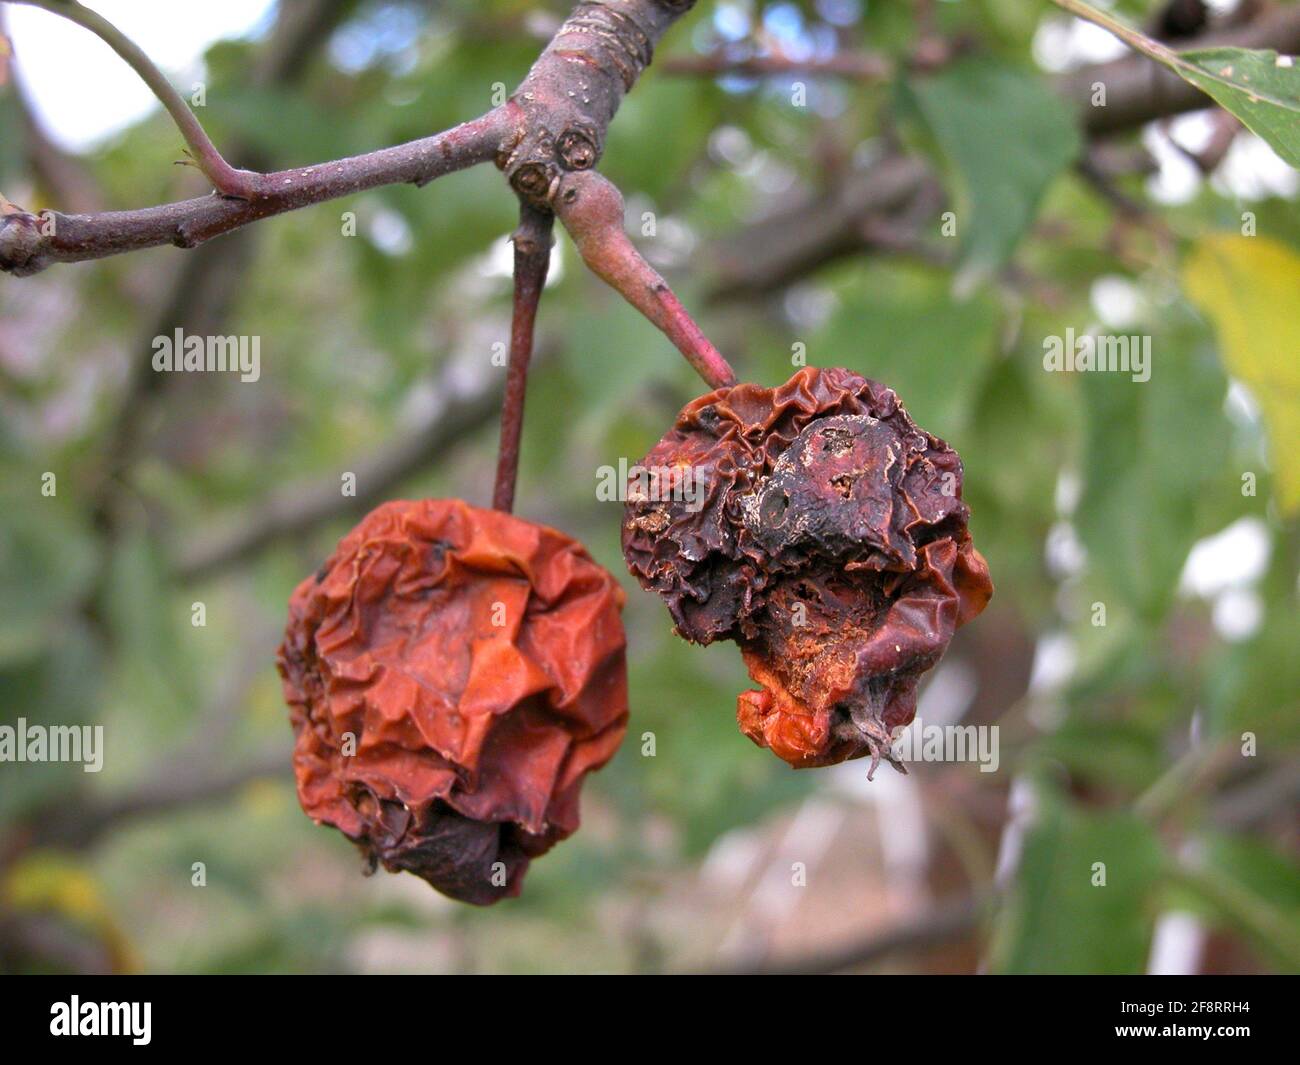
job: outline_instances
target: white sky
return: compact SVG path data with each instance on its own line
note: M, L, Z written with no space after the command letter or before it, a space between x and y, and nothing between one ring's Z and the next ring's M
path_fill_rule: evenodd
M5 4L5 12L19 71L34 107L53 140L70 149L81 150L135 122L158 104L136 73L92 33L58 16L21 4ZM213 41L263 31L268 25L273 0L221 0L217 3L170 0L83 0L84 4L103 15L145 51L186 96L202 73L201 55Z

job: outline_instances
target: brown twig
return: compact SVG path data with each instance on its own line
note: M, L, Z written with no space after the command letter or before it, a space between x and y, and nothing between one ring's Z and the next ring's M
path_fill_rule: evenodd
M640 257L622 232L620 195L591 170L601 158L607 128L622 100L651 61L655 45L667 28L694 5L694 0L628 0L579 3L558 30L509 101L482 116L434 136L342 160L268 174L241 171L233 178L189 111L149 60L107 23L70 0L22 0L66 14L100 34L141 73L170 110L205 167L225 177L227 193L133 211L86 214L7 212L0 220L0 270L25 277L58 262L83 261L169 243L187 249L256 220L386 184L424 184L447 173L494 159L522 202L541 212L567 213L583 237L579 243L589 264L664 331L711 385L732 383L734 375L661 279ZM620 208L617 229L585 220L591 206L602 211L616 200ZM562 186L567 203L555 204Z
M521 203L520 224L513 235L514 253L514 287L509 361L502 405L500 443L493 499L494 509L511 512L514 501L525 403L528 368L532 353L536 313L547 275L553 239L554 215L539 210L526 203Z
M387 184L404 183L424 185L440 176L490 160L512 124L509 108L502 107L443 133L359 156L260 176L266 191L253 200L236 200L216 194L165 205L126 211L91 214L64 214L55 211L7 216L0 225L0 270L20 276L29 276L57 262L84 261L167 244L187 249L250 223L271 216Z
M220 332L251 258L251 230L242 230L226 241L197 248L179 269L166 268L162 297L153 305L130 350L139 354L150 350L155 336L172 334L176 328L194 336ZM265 49L255 61L248 81L258 88L293 86L302 76L307 60L352 6L352 0L305 0L293 6L282 7ZM92 493L91 510L97 522L103 524L110 496L119 480L124 477L142 438L148 399L165 385L167 377L153 372L150 360L139 356L132 362L126 389L99 451L101 457L99 485ZM231 146L231 159L260 169L266 165L255 150L240 141ZM144 287L151 289L160 287L156 278Z
M209 138L196 117L159 69L140 48L100 14L83 6L75 0L10 0L39 8L69 20L95 34L134 70L148 86L171 116L185 140L195 164L212 182L218 193L249 200L260 194L264 175L236 169L227 162Z
M218 334L234 303L252 257L254 229L243 229L220 241L202 246L183 259L179 269L163 266L163 275L148 274L138 287L145 290L162 289L161 297L150 305L128 351L134 353L117 407L96 447L98 462L87 494L91 521L110 546L117 536L124 509L117 505L137 455L143 448L156 399L166 390L169 376L155 373L147 356L155 336L171 335L176 328L190 335ZM293 7L282 7L265 49L255 61L248 80L256 87L292 86L300 79L313 52L353 7L353 0L304 0ZM94 623L99 623L99 600L112 549L102 552L100 579L91 583L82 612ZM252 148L238 141L231 145L232 160L263 169L266 165Z
M387 184L424 184L450 172L494 159L518 195L539 209L548 209L559 180L566 172L590 169L600 160L607 128L622 99L652 59L655 44L670 25L692 7L694 0L603 0L577 4L508 102L467 123L429 137L345 159L268 174L239 171L238 199L217 195L138 210L85 215L51 212L10 214L0 220L0 270L24 277L57 262L83 261L165 244L188 248L262 218ZM132 56L142 76L153 67L142 53ZM66 0L29 0L62 11ZM180 108L198 126L182 100ZM181 114L172 115L186 128Z

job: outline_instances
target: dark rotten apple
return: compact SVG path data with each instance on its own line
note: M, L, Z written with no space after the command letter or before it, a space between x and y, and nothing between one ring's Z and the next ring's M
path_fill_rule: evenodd
M672 492L673 475L659 478L653 498L632 486L624 515L623 548L631 573L663 598L682 637L704 645L723 638L737 641L758 690L740 694L737 713L742 732L795 767L822 766L870 754L873 767L889 754L893 733L914 718L918 678L939 660L956 628L980 613L993 592L988 571L967 530L969 509L961 500L962 464L955 450L915 425L892 390L847 370L805 368L775 390L744 384L714 391L690 403L641 465L694 479L694 493Z

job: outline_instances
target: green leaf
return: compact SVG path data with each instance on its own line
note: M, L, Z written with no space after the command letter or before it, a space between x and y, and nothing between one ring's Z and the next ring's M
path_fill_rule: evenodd
M1272 146L1285 161L1300 169L1300 68L1295 67L1294 58L1269 51L1234 48L1216 48L1183 53L1174 69L1186 80L1200 88Z
M1173 50L1080 0L1056 0L1059 6L1110 31L1134 49L1164 65L1216 101L1267 142L1291 165L1300 169L1300 75L1293 58L1270 51L1226 47L1182 52Z
M946 160L957 208L957 231L962 243L962 286L1005 263L1034 218L1046 188L1078 155L1081 143L1074 113L1039 78L1027 72L985 59L975 58L956 63L935 75L910 80L904 88Z
M1222 407L1227 384L1211 352L1180 329L1151 336L1150 380L1136 382L1127 373L1079 371L1088 416L1083 456L1084 488L1075 521L1088 554L1090 568L1108 593L1115 595L1146 619L1158 618L1166 611L1187 554L1197 537L1200 496L1213 482L1226 453L1229 429Z
M1120 788L1132 795L1151 783L1159 776L1164 754L1158 734L1140 723L1090 718L1079 715L1069 719L1056 731L1042 738L1034 749L1039 757L1058 760L1084 779Z
M1249 641L1225 647L1206 662L1206 729L1209 736L1241 739L1245 732L1253 733L1260 750L1274 752L1284 750L1287 745L1300 745L1300 656L1295 655L1295 633L1300 630L1300 614L1293 605L1288 591L1284 601L1272 605L1257 633ZM1295 584L1292 570L1288 584Z
M1038 821L1027 836L1016 882L996 921L991 966L996 972L1045 974L1066 973L1117 974L1143 972L1148 956L1156 909L1155 893L1164 867L1160 844L1150 827L1125 812L1087 813L1070 809L1054 797L1047 797Z
M1199 239L1183 269L1183 284L1190 298L1212 318L1219 334L1222 360L1228 372L1248 386L1259 404L1270 441L1273 468L1283 510L1289 513L1300 509L1300 467L1294 460L1295 443L1300 437L1300 320L1294 315L1294 300L1300 289L1300 256L1281 244L1263 237L1216 234Z

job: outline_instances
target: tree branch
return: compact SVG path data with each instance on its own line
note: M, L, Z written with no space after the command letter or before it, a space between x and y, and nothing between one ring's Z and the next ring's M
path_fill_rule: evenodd
M785 286L829 262L861 250L868 243L864 235L864 222L876 214L889 218L904 210L909 202L923 189L943 190L937 176L921 157L891 154L863 169L851 171L829 188L715 240L708 254L718 281L707 295L710 300L721 301L766 293Z
M759 296L787 286L825 264L870 247L865 228L871 216L894 217L927 188L941 187L936 172L919 157L892 153L862 169L851 171L829 188L759 219L756 223L718 238L708 254L719 280L708 295L711 300L724 301ZM1138 54L1102 64L1094 64L1057 78L1053 84L1057 93L1076 106L1085 132L1095 138L1132 130L1150 121L1214 105L1203 93L1171 72ZM1300 51L1300 5L1265 11L1249 23L1182 42L1195 49L1225 45L1253 48L1269 47L1282 52ZM1090 103L1095 83L1106 85L1106 106L1093 107Z
M577 4L509 101L478 118L434 136L349 158L276 173L234 172L242 200L216 195L140 210L88 215L16 212L0 218L0 271L26 277L56 262L83 261L165 244L188 248L262 218L387 184L413 183L419 186L445 174L494 158L519 196L539 209L548 209L562 173L593 168L602 154L607 127L623 98L653 57L654 46L670 25L694 5L694 0L601 0ZM146 57L104 21L71 0L19 0L66 14L102 35L143 75L167 105L166 93L174 93ZM167 107L189 137L204 136L195 151L211 166L216 152L178 96Z
M0 219L0 270L27 277L55 262L83 261L169 243L186 249L256 220L385 184L424 184L444 174L494 158L523 204L542 214L557 210L575 236L588 264L663 330L711 386L733 383L736 377L662 280L641 258L622 231L621 195L591 170L603 154L606 131L622 100L651 61L656 43L671 24L694 6L693 0L597 0L578 4L557 31L510 100L477 119L429 138L343 160L269 174L239 171L239 199L218 195L132 211L82 215L8 210ZM234 180L188 109L149 60L110 25L72 0L22 0L66 14L102 35L153 86L205 164L226 179ZM518 463L509 452L511 409L506 410L503 462ZM563 184L566 203L556 208L556 198ZM617 227L607 216L617 201Z
M517 193L535 207L549 209L563 173L593 168L602 157L607 129L622 100L652 60L655 45L672 23L692 8L696 0L603 0L576 4L511 98L523 117L518 136L503 148L502 170Z
M1085 130L1092 135L1105 135L1135 128L1147 122L1193 110L1215 107L1214 101L1178 75L1142 55L1129 55L1108 63L1091 66L1058 77L1055 82L1056 91L1079 108ZM1292 6L1266 10L1248 23L1179 42L1192 50L1225 46L1253 49L1269 48L1285 54L1300 51L1300 7ZM1106 88L1106 106L1091 106L1092 86L1101 82Z
M108 546L101 553L101 573L89 588L82 612L97 626L101 620L99 603L111 550L123 515L121 487L148 435L154 403L167 387L169 376L154 372L148 353L156 336L171 335L176 328L190 335L218 334L235 301L253 251L254 229L243 229L225 240L202 246L183 259L178 269L161 263L163 275L146 277L138 287L146 290L163 289L160 298L149 307L129 352L134 353L128 367L128 376L114 412L95 449L98 459L87 497L92 522ZM301 0L294 7L281 9L264 51L258 54L247 80L256 87L292 86L300 79L313 52L354 6L354 0ZM229 149L234 160L263 170L267 165L247 146L237 141Z
M223 195L251 199L259 193L262 175L236 169L227 162L208 137L197 118L162 73L143 51L100 14L83 6L75 0L10 0L39 8L69 20L93 33L105 43L137 73L159 100L175 122L189 148L195 163Z
M432 137L338 161L258 176L258 195L247 201L214 195L135 211L82 214L12 212L0 219L0 269L23 277L56 262L83 261L168 243L189 248L268 216L385 184L408 182L420 185L449 172L494 158L525 206L547 215L564 178L575 177L569 201L573 205L586 177L607 187L621 205L621 197L599 176L585 173L599 160L609 120L652 58L654 45L671 24L693 6L694 0L601 0L576 5L509 101L479 118ZM451 434L462 432L461 419L478 424L483 394L455 407L455 416L374 459L362 497L340 497L337 485L308 485L274 497L227 533L182 558L178 574L190 578L255 550L267 542L364 503L412 471ZM599 241L618 256L591 259L618 274L603 274L675 342L711 384L730 383L735 377L658 275L643 262L623 233L620 207L615 241L606 232ZM111 450L103 483L110 487L132 449L126 438ZM580 231L589 198L568 214ZM593 240L579 242L592 252Z
M161 206L128 211L73 215L50 211L7 215L0 223L0 270L22 276L33 274L56 262L84 261L166 244L189 248L263 218L388 184L409 183L421 186L446 174L492 159L509 130L514 129L513 111L508 104L450 130L401 145L322 164L261 175L267 191L253 200L234 200L216 194Z

